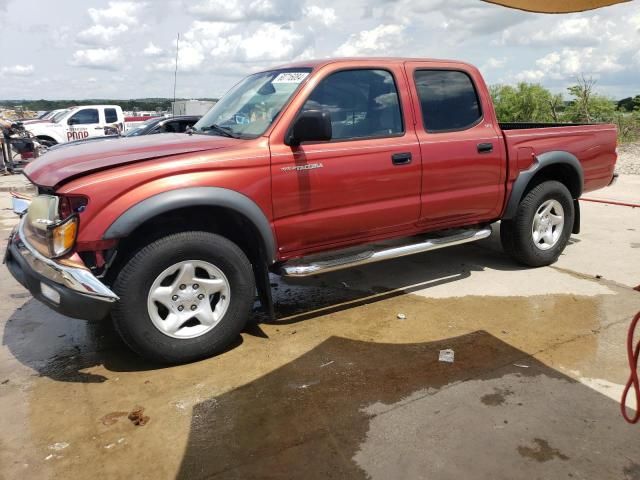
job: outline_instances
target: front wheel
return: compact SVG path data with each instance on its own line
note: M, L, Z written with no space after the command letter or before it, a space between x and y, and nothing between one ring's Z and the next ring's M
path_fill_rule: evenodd
M526 265L535 267L549 265L555 262L566 246L570 237L575 215L573 201L571 194L565 185L556 181L546 181L536 186L521 200L514 218L510 220L502 220L501 225L501 240L504 250L517 261Z
M147 358L164 363L182 363L209 357L224 350L237 338L249 317L254 298L255 286L251 264L240 248L225 238L211 233L195 231L170 235L153 242L140 250L123 266L114 283L114 291L120 298L112 310L114 324L124 340L134 351Z

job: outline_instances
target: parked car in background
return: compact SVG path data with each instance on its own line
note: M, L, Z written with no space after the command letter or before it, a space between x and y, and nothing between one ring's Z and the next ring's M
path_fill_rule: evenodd
M150 119L135 127L128 130L124 136L129 137L153 134L162 133L184 133L198 121L202 117L199 115L185 115L183 116L163 117Z
M142 123L138 126L128 131L124 134L117 134L100 137L90 137L86 139L69 142L52 146L47 150L52 151L71 146L78 145L83 145L89 142L113 140L117 140L123 138L164 133L184 133L198 121L202 117L198 116L178 116L166 118L162 117L157 118L153 118Z
M22 121L22 125L28 125L32 124L39 123L51 122L55 116L65 112L69 112L69 109L58 109L47 112L43 115L36 119L26 120Z
M51 121L37 121L33 123L25 123L25 128L35 137L42 141L42 143L48 146L91 137L104 137L111 128L121 132L124 128L124 116L121 107L116 105L91 105L89 106L78 106L58 113L52 117Z
M50 153L28 165L24 173L39 191L8 242L6 263L13 276L49 307L72 317L96 320L110 315L125 342L138 353L154 360L171 363L192 361L223 351L236 339L251 316L256 290L267 313L274 315L269 272L290 277L304 277L488 238L492 223L501 220L500 234L504 251L522 265L537 267L554 263L567 245L571 234L580 232L580 195L609 185L615 178L616 128L615 124L498 123L488 88L477 68L463 62L393 58L301 61L248 76L236 85L194 127L194 135L141 136Z

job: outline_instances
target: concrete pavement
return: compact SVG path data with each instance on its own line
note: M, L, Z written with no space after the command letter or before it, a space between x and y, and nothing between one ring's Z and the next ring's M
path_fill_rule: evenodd
M3 338L0 361L0 478L299 478L427 478L431 479L640 478L639 428L623 423L617 402L627 374L624 340L630 317L640 309L640 294L632 288L640 283L640 209L583 202L582 228L555 266L532 270L520 268L503 255L495 233L486 241L302 280L273 279L278 320L249 328L234 347L218 357L189 365L163 368L142 361L127 350L108 324L89 324L56 315L38 303L0 267L0 326ZM6 210L0 210L1 247L14 220ZM126 416L137 407L143 407L149 423L137 427ZM622 177L619 194L636 195L635 177ZM439 350L451 348L456 353L453 364L438 362ZM0 209L8 206L6 196L0 199Z

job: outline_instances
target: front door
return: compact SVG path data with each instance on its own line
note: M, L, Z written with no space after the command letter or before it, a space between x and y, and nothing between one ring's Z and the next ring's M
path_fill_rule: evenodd
M414 100L414 107L418 113L417 134L420 142L423 161L423 187L420 223L428 228L436 228L461 225L495 219L499 215L505 192L506 163L504 141L495 121L489 101L489 94L476 68L461 69L459 63L449 69L440 65L435 69L427 62L411 62L406 65Z
M76 111L68 120L67 141L81 140L89 137L100 136L105 136L104 125L100 120L100 117L98 108L83 108Z
M332 141L305 143L297 147L286 146L282 141L271 141L272 165L272 192L275 227L281 253L329 247L412 227L418 221L421 181L421 159L411 113L403 110L401 104L408 105L409 97L401 66L394 69L366 68L328 71L310 92L308 87L301 110L324 110L331 113Z

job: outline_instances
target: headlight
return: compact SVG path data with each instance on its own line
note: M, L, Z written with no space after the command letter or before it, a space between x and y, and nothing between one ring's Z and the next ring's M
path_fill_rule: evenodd
M60 257L70 252L74 247L78 231L79 221L78 215L72 211L69 216L61 218L61 214L66 213L59 203L64 203L63 198L51 195L39 195L32 200L26 215L25 228L25 239L42 254L52 258Z

